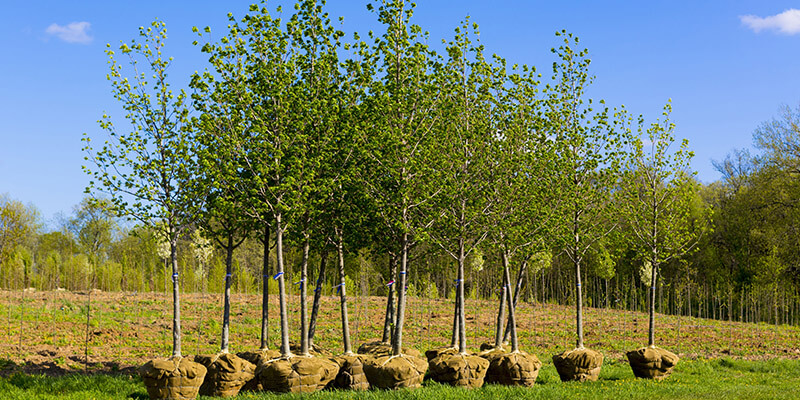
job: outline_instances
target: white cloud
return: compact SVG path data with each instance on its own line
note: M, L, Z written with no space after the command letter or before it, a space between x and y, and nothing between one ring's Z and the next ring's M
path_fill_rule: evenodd
M64 26L54 23L49 26L45 31L45 33L55 36L68 43L72 43L89 44L94 38L88 34L91 24L85 21L83 22L72 22Z
M739 16L742 23L757 33L763 30L773 30L783 34L792 35L800 33L800 10L796 9L790 9L779 14L766 17L760 17L753 15Z

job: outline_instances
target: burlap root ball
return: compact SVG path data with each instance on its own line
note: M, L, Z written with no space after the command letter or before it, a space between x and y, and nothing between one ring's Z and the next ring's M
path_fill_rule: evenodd
M483 386L484 381L489 367L489 361L484 358L473 355L445 352L429 361L429 374L431 379L437 382L444 383L454 386L460 387L477 388Z
M479 351L482 352L489 351L495 349L495 347L494 343L486 342L482 343L481 343L479 347ZM501 345L498 350L501 350L505 351L505 346L501 344Z
M277 350L264 349L255 351L241 352L237 353L238 356L246 360L255 366L257 366L264 361L280 358L280 352ZM264 390L258 377L255 376L242 387L240 391L262 391Z
M449 354L451 355L459 353L458 349L454 347L442 347L438 348L432 349L425 351L425 355L428 361L429 362L443 354Z
M264 390L276 392L309 393L323 389L335 378L339 370L338 364L326 358L318 357L295 356L290 358L264 361L256 368L256 375Z
M196 356L194 360L207 368L207 373L199 392L203 396L230 397L236 396L245 384L254 378L255 365L248 361L234 354L226 353L204 356Z
M521 386L530 387L534 385L538 376L542 363L535 355L519 351L518 352L506 353L493 358L488 368L486 375L486 382L512 386Z
M390 356L392 353L392 345L389 343L385 343L379 340L373 340L362 344L357 351L358 354L367 354L375 357L386 356ZM419 351L411 348L403 347L402 350L402 354L414 357L420 357L421 355Z
M428 362L421 358L407 355L399 356L383 356L373 359L365 364L364 371L371 386L376 388L383 389L416 388L420 387L424 378L425 373L428 367Z
M158 359L150 360L139 368L138 372L142 378L151 399L170 400L178 400L195 399L205 376L207 371L203 365L181 357L173 357L169 359Z
M639 349L627 352L626 354L634 374L636 377L649 379L662 380L669 376L679 360L678 356L667 350L655 347L644 347Z
M561 353L553 356L553 362L562 381L597 381L604 358L601 353L585 348L581 348Z
M364 365L371 357L367 355L356 355L352 353L338 356L331 359L339 365L339 371L335 378L329 385L335 388L353 390L367 390L370 386L364 370Z
M487 360L491 363L494 359L508 353L503 347L496 349L492 346L484 349L484 345L481 345L482 351L477 355Z

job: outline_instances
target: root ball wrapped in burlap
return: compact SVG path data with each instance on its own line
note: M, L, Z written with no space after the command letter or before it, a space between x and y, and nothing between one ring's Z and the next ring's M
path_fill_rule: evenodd
M664 379L670 375L673 369L679 360L678 356L667 350L654 347L644 347L639 349L627 352L626 354L632 369L635 376L641 378L660 380Z
M601 353L585 348L580 348L558 354L553 356L553 362L562 381L597 381L604 358Z
M481 346L482 350L478 355L491 363L494 359L508 353L502 347L495 349L494 347L490 347L483 349L484 345Z
M366 342L359 346L357 353L360 354L367 354L375 357L386 356L390 356L392 353L392 348L391 344L382 342L379 340L373 340L375 341ZM403 347L402 350L402 354L414 357L420 357L421 355L419 351L411 348Z
M256 374L264 390L276 392L309 393L325 388L336 376L339 371L338 364L326 358L316 357L295 356L287 359L270 360L260 363L256 370Z
M428 362L421 358L407 355L399 356L382 356L374 359L366 363L364 370L371 386L382 389L417 388L421 386L426 371L428 367Z
M139 368L138 372L142 378L151 399L176 400L195 399L206 374L207 370L203 365L181 357L174 357L169 359L160 359L150 360Z
M280 352L276 350L263 349L265 350L242 352L237 353L238 356L246 360L255 366L259 365L263 362L274 359L280 358ZM257 376L254 375L254 377L244 384L240 391L262 391L264 390Z
M370 386L364 370L365 361L370 359L370 356L362 355L347 354L338 356L332 359L339 365L339 370L336 378L332 381L330 386L341 389L356 390L367 390Z
M443 352L438 356L429 361L429 371L431 379L438 382L460 387L477 388L483 386L484 381L489 367L489 361L484 358L478 356L448 352Z
M486 382L512 386L521 386L530 387L534 385L542 365L541 361L534 355L520 351L510 353L500 354L490 362L486 376Z
M226 353L207 356L196 356L194 360L207 368L207 373L199 392L201 395L219 397L231 397L236 396L245 384L254 378L255 365L248 361L234 354Z
M432 349L425 351L425 355L429 363L432 360L438 357L443 354L449 354L451 355L459 353L458 349L454 347L441 347L439 348Z

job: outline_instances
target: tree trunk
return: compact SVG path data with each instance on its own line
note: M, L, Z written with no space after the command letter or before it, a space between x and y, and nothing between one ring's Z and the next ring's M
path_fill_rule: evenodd
M228 234L226 250L226 273L225 278L224 301L223 321L222 328L221 353L228 353L229 345L229 333L230 311L230 291L232 280L232 258L234 249L233 246L233 238L231 234Z
M387 304L385 316L382 340L383 343L390 343L392 336L392 332L395 321L395 306L394 302L396 282L395 277L397 273L397 259L395 255L390 254L390 280L394 283L388 284Z
M505 274L503 274L502 279L502 283L500 297L500 303L497 317L495 339L494 348L499 349L502 344L502 329L505 318L506 298L508 290L508 282L506 279ZM503 257L505 257L505 253L503 251Z
M397 356L401 355L402 349L402 331L404 320L406 293L406 289L408 261L409 240L408 233L404 232L402 236L401 251L401 257L400 270L398 274L398 298L396 322L392 339L392 355Z
M301 265L301 277L299 282L300 298L300 309L301 327L300 339L301 355L308 356L309 352L307 316L307 296L306 285L308 264L310 248L310 235L306 232L304 232L303 251Z
M525 271L527 266L527 262L523 262L523 264L520 269L518 273L516 284L514 289L513 298L513 302L509 305L509 309L513 308L515 310L517 305L523 282L523 275ZM502 343L507 344L509 340L512 322L510 318L506 324L505 331L503 337Z
M581 259L576 257L575 261L576 275L576 322L577 344L577 348L582 349L584 345L582 304L581 271Z
M315 333L321 298L322 292L322 285L325 279L326 262L328 253L327 248L321 250L320 260L320 264L315 287L311 314L309 324L309 347L313 349L313 341Z
M519 345L516 328L515 314L515 310L513 303L512 297L510 291L506 291L507 299L510 305L508 310L509 314L510 331L511 341L511 352L515 353L519 351ZM507 252L503 252L502 256L502 260L504 267L504 279L506 282L510 282L510 274L508 256Z
M279 289L279 300L281 327L281 353L282 357L289 357L291 354L289 343L289 333L287 309L287 300L285 284L283 250L283 234L282 215L278 213L275 219L276 245L277 271L277 277Z
M458 346L460 336L459 335L459 314L460 316L459 309L460 305L457 293L458 287L456 286L456 294L454 304L454 310L453 319L451 340L450 347L457 348ZM458 280L456 280L456 285L458 285Z
M463 238L459 240L458 267L458 275L456 283L456 305L458 316L458 325L457 323L459 341L458 342L458 347L461 355L467 355L466 346L465 321L465 301L464 284L465 268L465 258L466 260L464 240Z
M649 311L648 338L648 346L655 346L654 335L654 321L656 293L656 286L658 270L658 265L654 259L651 263L652 267L651 280L650 294L649 299Z
M263 245L263 254L262 277L263 282L262 291L262 310L261 333L261 338L260 349L264 350L268 349L269 337L268 329L269 311L269 283L271 275L269 268L269 254L270 250L269 239L269 227L267 224L264 228Z
M179 282L177 252L177 239L175 238L170 240L170 258L172 263L173 297L173 357L181 357L181 330L180 307Z
M349 318L348 314L346 290L345 279L345 270L343 248L343 236L341 230L338 230L337 235L337 250L340 284L339 288L341 317L342 323L342 337L345 354L352 354L349 326Z

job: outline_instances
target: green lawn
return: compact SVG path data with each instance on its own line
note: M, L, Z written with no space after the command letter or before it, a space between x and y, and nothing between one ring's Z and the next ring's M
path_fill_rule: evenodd
M655 382L634 378L627 364L613 361L604 365L599 381L590 383L561 383L551 363L544 364L535 388L511 388L493 385L473 390L453 388L427 381L422 389L413 390L356 392L338 391L325 391L310 395L278 395L266 393L242 393L237 398L250 399L352 399L356 398L369 399L511 399L528 398L532 399L575 398L600 399L695 399L699 398L718 399L741 398L750 400L757 399L796 399L800 380L800 360L777 360L755 361L719 359L682 361L669 379L663 382ZM143 385L138 377L102 375L74 375L62 377L50 377L17 374L6 378L0 378L0 399L146 399L147 395Z

